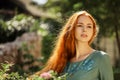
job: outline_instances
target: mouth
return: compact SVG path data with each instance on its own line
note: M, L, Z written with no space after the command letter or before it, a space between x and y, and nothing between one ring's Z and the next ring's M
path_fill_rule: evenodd
M81 34L81 37L85 38L89 36L85 34Z

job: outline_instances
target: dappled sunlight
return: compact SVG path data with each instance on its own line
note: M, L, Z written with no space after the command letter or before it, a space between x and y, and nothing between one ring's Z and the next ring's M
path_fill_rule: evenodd
M120 78L120 27L119 29L120 20L119 22L120 16L119 14L120 10L120 0L114 0L116 1L110 0L101 1L99 0L93 1L89 1L85 0L81 1L73 0L74 1L64 0L6 0L1 0L0 3L0 56L0 80L6 80L8 75L12 80L15 76L16 80L22 80L20 79L26 80L24 79L28 77L35 74L37 71L40 75L39 71L44 67L46 62L48 61L50 56L51 56L58 39L57 35L62 35L58 33L63 30L61 28L66 26L67 25L68 29L66 29L67 31L63 34L66 34L65 38L66 37L67 37L69 32L71 32L72 28L69 28L72 26L77 23L73 23L74 19L69 20L68 18L75 12L82 11L80 10L85 10L91 14L95 19L97 23L96 25L99 27L99 32L97 37L95 36L94 35L95 39L91 45L95 50L98 50L106 52L109 55L110 59L114 72L114 76L115 80L119 80ZM68 43L73 39L73 36L69 36L66 40L64 44L61 45L69 44L65 47L71 48L72 42ZM59 66L56 68L55 66L57 65L53 65L56 69L56 70L60 68L61 67L60 62L60 61L64 60L63 57L68 55L63 55L58 54L61 56L61 60L52 59L50 60L55 60L59 62ZM35 80L40 79L39 75L35 75ZM75 47L72 47L73 48L67 51L68 52L74 50ZM64 25L68 20L71 24L67 23L66 25ZM58 79L58 76L55 75L54 78ZM81 68L84 69L88 69L88 67L84 67L86 68ZM8 64L4 64L2 63L6 63L7 60ZM63 47L61 47L61 49L66 49ZM86 35L87 34L82 35L85 37ZM11 66L11 63L15 64ZM16 72L13 75L12 72ZM61 51L63 50L59 50L59 52ZM67 53L65 52L63 51L63 53ZM91 64L87 64L88 66ZM55 54L54 59L56 56ZM62 37L61 40L63 39ZM6 71L9 70L8 72ZM61 76L63 75L62 73Z

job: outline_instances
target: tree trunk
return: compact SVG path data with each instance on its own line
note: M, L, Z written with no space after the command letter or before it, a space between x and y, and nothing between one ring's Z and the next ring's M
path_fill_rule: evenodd
M119 34L118 30L119 30L117 25L115 25L115 31L117 44L118 48L119 58L120 60L120 41ZM117 68L119 66L120 68L120 62L116 65L118 65Z
M120 41L118 29L118 26L115 26L115 30L117 43L118 47L119 55L120 58Z
M40 8L39 9L37 5L33 5L29 4L31 3L31 0L9 0L14 3L26 11L32 15L36 17L41 17L54 19L54 16L53 16L48 13L44 11L43 12Z

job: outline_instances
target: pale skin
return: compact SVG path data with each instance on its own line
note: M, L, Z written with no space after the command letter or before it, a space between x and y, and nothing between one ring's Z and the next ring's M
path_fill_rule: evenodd
M76 47L76 56L70 60L72 61L70 62L75 62L83 60L89 56L94 50L95 52L95 50L91 48L88 42L92 37L93 35L93 23L91 19L87 16L86 15L82 15L78 18L78 22L75 28L75 32L76 44L75 43Z
M90 47L89 43L88 43L91 38L92 38L93 34L93 23L91 19L87 16L85 15L83 15L78 18L78 22L75 29L75 33L76 43L75 42L76 50L76 56L69 61L73 62L77 62L83 60L89 56L93 51L96 51ZM46 79L48 79L52 77L49 75L45 75L49 72L44 72L44 73L40 75L42 77Z

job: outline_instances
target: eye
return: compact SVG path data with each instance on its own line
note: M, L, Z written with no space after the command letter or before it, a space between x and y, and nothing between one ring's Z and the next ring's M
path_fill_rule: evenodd
M87 26L87 28L92 28L92 26Z
M83 27L83 25L77 25L77 27Z

